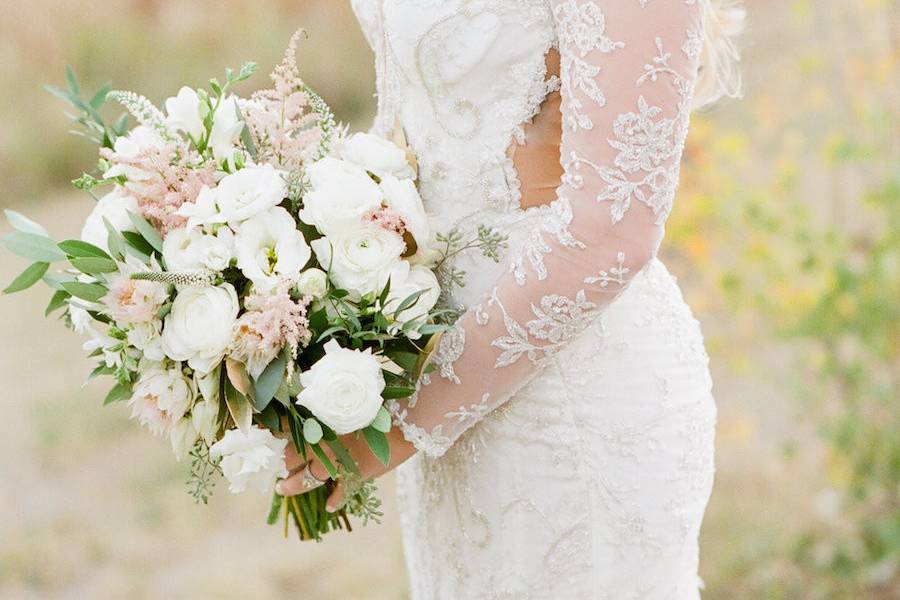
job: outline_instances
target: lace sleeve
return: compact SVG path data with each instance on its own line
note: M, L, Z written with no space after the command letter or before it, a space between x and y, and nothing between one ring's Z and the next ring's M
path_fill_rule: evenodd
M629 282L656 254L675 193L702 44L701 0L552 0L561 60L563 131L561 153L564 176L550 211L571 220L566 233L536 238L537 242L522 252L532 257L537 253L541 267L525 278L518 267L499 279L480 305L469 310L444 336L435 357L437 372L423 379L417 395L408 402L392 402L392 411L406 438L427 454L438 457L467 429L527 384L573 337L579 335L628 286Z

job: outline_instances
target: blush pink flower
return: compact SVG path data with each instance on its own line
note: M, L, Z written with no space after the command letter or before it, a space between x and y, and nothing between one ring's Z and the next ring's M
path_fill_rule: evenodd
M106 313L117 322L132 324L154 321L159 310L168 299L169 295L168 285L157 282L130 279L129 274L116 274L112 279L108 291L102 300L106 308Z
M308 344L311 338L307 316L307 308L311 299L305 296L295 301L290 295L291 282L282 281L269 291L252 293L245 301L247 312L238 319L234 329L234 337L231 349L231 356L246 365L248 372L255 378L259 376L270 362L276 358L283 348L288 348L294 359L300 347Z
M371 223L388 231L393 232L403 237L407 231L407 226L403 217L398 213L387 207L380 207L369 212L363 216L363 220Z

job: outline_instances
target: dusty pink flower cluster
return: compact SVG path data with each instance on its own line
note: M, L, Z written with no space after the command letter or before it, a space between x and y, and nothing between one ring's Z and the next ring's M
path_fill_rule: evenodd
M215 187L215 171L212 165L192 166L184 150L170 143L158 147L154 146L143 147L135 156L126 156L109 149L101 149L101 156L113 164L123 166L129 180L123 186L136 198L141 215L148 219L164 237L169 231L183 226L187 219L175 213L184 203L194 202L204 186ZM200 159L196 157L195 165L199 165Z
M246 365L249 373L256 378L284 347L289 347L292 357L296 358L299 348L308 344L311 338L307 316L307 308L311 300L308 296L296 301L290 297L291 283L284 281L268 292L256 292L247 297L245 304L247 312L239 318L235 326L232 348L232 356Z
M393 232L403 237L407 230L406 222L400 214L386 207L380 207L364 215L363 220L371 223L388 231Z
M241 102L241 109L245 116L246 124L259 151L259 160L273 163L276 167L294 171L301 166L307 152L318 144L321 132L317 126L317 115L311 111L305 87L296 64L296 46L302 31L293 36L282 62L270 75L274 85L273 89L261 90L254 93L250 100Z

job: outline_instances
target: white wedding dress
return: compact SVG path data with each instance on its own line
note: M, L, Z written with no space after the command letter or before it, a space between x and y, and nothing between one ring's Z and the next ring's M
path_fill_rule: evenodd
M438 368L422 384L415 399L394 403L395 421L420 452L398 471L403 533L413 599L560 598L688 600L699 598L698 533L712 485L715 411L702 335L676 284L656 254L674 198L703 42L706 0L352 0L375 54L378 79L378 113L374 131L386 135L400 122L420 163L420 187L428 211L440 232L454 228L474 238L482 225L509 235L508 249L497 263L474 250L455 256L453 267L466 273L466 286L454 292L453 301L468 308L455 328L443 336L435 361ZM526 128L549 95L561 98L562 143L552 156L564 174L549 202L523 209L524 181L533 172L514 161L516 145L526 143ZM547 70L549 51L559 52L559 78Z

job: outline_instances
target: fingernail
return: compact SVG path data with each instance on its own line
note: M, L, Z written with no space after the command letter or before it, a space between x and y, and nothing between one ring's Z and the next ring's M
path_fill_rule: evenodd
M332 505L328 504L326 504L326 510L328 513L332 513L336 512L336 507Z
M284 487L283 483L279 482L275 485L275 489L276 493L283 496L284 494Z

